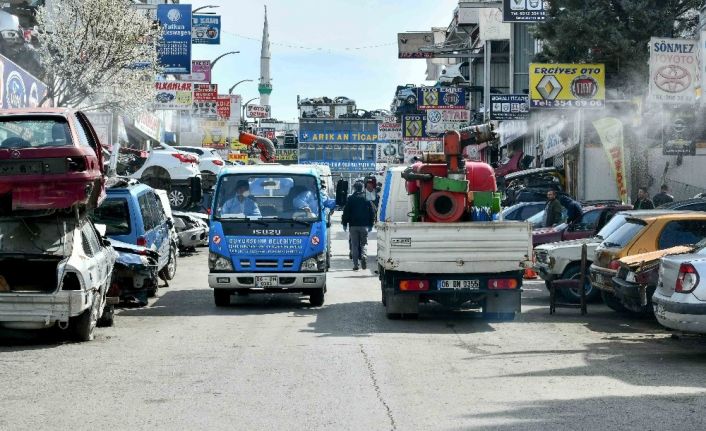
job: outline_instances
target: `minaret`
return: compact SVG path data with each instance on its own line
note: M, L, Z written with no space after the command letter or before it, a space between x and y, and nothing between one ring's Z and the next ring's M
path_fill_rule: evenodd
M265 5L265 14L263 31L261 53L261 62L260 66L261 72L260 80L258 88L260 95L260 105L269 105L269 97L272 91L272 85L270 81L270 57L271 59L267 14L267 10Z

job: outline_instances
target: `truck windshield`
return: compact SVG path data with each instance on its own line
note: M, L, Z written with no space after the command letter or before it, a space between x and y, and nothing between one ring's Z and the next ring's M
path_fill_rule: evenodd
M214 208L214 217L221 219L232 219L236 220L259 219L292 220L312 222L320 220L320 191L315 177L310 175L290 175L232 174L221 177Z
M72 253L73 238L76 222L72 217L32 217L20 218L14 218L0 219L0 255L9 254L48 255L67 257Z

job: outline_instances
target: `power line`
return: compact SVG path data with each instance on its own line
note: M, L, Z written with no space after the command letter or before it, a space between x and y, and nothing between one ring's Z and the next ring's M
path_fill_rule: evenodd
M372 49L393 46L397 43L389 43L350 47L334 48L320 47L314 47L288 43L270 42L271 45L295 49L299 49L313 51L323 51L327 52L342 51L350 51ZM238 38L254 41L262 42L262 39L221 30L222 32Z

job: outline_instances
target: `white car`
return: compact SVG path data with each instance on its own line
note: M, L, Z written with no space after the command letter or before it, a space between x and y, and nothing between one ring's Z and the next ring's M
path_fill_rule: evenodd
M202 178L202 184L205 189L211 189L215 184L216 178L221 169L225 166L225 162L216 149L188 146L178 146L177 150L185 151L197 155L199 159L199 168Z
M706 333L706 241L702 241L691 254L687 254L667 256L661 259L659 278L655 292L652 298L653 309L659 323L671 329L688 332Z

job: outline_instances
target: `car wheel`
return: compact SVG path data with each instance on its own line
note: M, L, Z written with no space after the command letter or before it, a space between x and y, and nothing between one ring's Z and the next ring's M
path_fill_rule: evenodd
M628 311L628 309L622 305L618 299L612 293L602 290L601 291L601 296L604 302L608 307L617 312L624 313Z
M168 195L170 204L173 208L178 209L184 209L188 206L189 200L183 188L175 188L170 191Z
M115 305L106 305L102 315L98 321L96 326L103 327L111 327L114 325L114 321Z
M414 96L411 95L406 98L406 103L410 105L415 105L417 101L417 98Z
M172 246L171 245L170 250L169 260L167 264L160 272L160 276L163 280L167 281L172 280L175 276L177 268L177 254L176 247Z
M170 190L171 186L171 178L167 170L163 168L159 167L151 167L146 170L142 175L140 181L143 183L148 185L153 188L165 190Z
M310 294L309 299L310 304L315 307L319 307L323 305L325 301L325 287L323 287Z
M231 292L227 290L219 289L214 289L214 302L217 307L225 307L230 305Z
M93 301L90 308L86 310L80 315L70 319L69 326L72 332L73 338L79 341L89 341L93 340L95 327L97 326L98 316L98 302L97 304L98 295L94 294L93 297Z
M566 288L562 288L561 293L564 299L571 303L579 303L581 298L580 289ZM585 277L586 301L591 302L597 300L600 294L598 289L593 287L589 280L589 276L587 273ZM566 269L561 279L574 280L578 280L580 277L580 266L575 265Z

